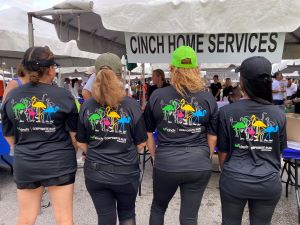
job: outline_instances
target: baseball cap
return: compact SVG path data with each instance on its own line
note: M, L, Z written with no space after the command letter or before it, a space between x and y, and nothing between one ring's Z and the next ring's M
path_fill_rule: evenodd
M196 53L193 48L192 48L189 46L184 46L184 45L179 47L172 53L171 64L171 65L177 68L197 68L198 66L197 57ZM190 63L183 62L184 59L190 59L189 62Z
M103 53L105 54L101 54L96 60L95 65L96 73L98 73L101 68L102 67L106 66L113 70L117 75L123 74L122 73L122 66L121 59L116 54L110 53Z
M270 61L264 57L260 56L254 56L244 60L240 66L236 68L236 72L240 72L240 75L245 78L248 79L257 79L261 77L261 75L267 75L271 78L272 65Z
M90 75L94 74L96 72L95 67L96 66L90 66L92 67L88 67L87 72L86 70L85 74Z

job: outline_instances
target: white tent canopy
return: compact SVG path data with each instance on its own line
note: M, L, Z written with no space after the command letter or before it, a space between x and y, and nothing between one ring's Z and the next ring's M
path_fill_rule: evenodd
M24 52L29 46L27 24L27 13L21 9L15 8L11 8L0 11L0 20L2 21L0 24L0 63L5 62L7 68L16 66L20 61L23 56ZM70 41L67 43L62 43L57 36L54 27L43 21L35 20L35 45L39 46L43 46L47 45L52 50L61 66L87 66L94 65L94 62L98 55L98 54L91 53L79 50L75 41Z
M285 46L283 58L300 58L300 19L299 15L300 7L300 0L294 0L190 0L186 1L180 0L151 0L147 1L143 0L95 0L93 1L84 0L80 1L67 1L57 5L50 9L30 14L53 23L56 27L59 38L63 41L76 40L80 49L86 50L99 53L110 51L116 53L120 56L125 53L125 47L124 32L143 33L250 33L273 32L289 32L286 36ZM53 20L45 19L44 15L52 15Z

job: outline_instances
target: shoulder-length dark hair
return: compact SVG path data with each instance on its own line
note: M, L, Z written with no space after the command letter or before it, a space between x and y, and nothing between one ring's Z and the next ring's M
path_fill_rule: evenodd
M251 99L259 103L269 105L273 104L272 87L272 80L271 76L267 74L263 74L258 77L259 78L252 79L248 79L244 76L241 73L241 85L242 89L249 97Z

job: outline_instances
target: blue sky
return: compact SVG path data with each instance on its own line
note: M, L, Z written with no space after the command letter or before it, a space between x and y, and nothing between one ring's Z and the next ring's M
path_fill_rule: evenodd
M6 9L10 7L17 7L25 10L26 11L36 11L41 10L52 7L54 5L64 1L65 0L0 0L0 10Z

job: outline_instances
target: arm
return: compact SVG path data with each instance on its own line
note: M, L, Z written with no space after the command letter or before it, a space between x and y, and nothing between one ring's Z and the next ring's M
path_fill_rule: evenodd
M156 150L156 146L153 134L152 132L147 132L148 138L147 142L147 146L152 157L156 156L155 155Z
M82 152L87 153L88 145L87 143L77 142L77 146L79 150L84 151Z
M138 152L142 152L146 146L146 143L148 142L144 142L136 145Z
M76 136L76 132L70 132L72 131L69 132L72 142L72 143L76 151L78 150L78 147L77 142L75 136Z
M207 138L208 140L208 145L210 149L210 156L212 159L212 157L214 153L215 148L217 144L217 136L215 135L208 134Z
M91 92L85 89L82 90L82 95L84 99L85 100L86 100L91 97Z
M8 143L10 147L10 149L14 149L14 136L4 136L5 139Z
M223 152L219 151L218 154L220 168L222 169L225 161L228 155L228 153L227 152Z
M12 80L13 81L10 81L7 85L3 94L2 102L4 102L8 93L15 88L19 86L18 85L16 81Z

